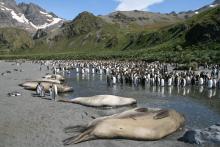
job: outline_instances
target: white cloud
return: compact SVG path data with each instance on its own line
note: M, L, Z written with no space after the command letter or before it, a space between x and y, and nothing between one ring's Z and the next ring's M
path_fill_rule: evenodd
M116 9L118 11L124 11L139 10L148 10L148 7L155 4L163 2L165 0L115 0L119 2L119 4Z

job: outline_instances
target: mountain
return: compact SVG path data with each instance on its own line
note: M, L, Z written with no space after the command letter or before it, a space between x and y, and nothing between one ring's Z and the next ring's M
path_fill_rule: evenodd
M208 5L206 5L198 9L193 11L183 12L181 13L185 14L183 13L188 13L189 16L194 16L192 15L198 14L209 9L215 8L216 7L220 5L220 0L215 0L215 1Z
M73 21L69 22L63 24L62 28L64 33L69 37L74 37L75 35L79 35L91 32L91 31L96 30L104 26L105 25L104 21L101 19L95 16L91 13L87 12L83 12L79 14Z
M61 50L59 49L63 48L66 50L72 50L74 49L79 50L106 49L112 49L116 47L118 47L118 42L122 42L125 37L125 33L124 29L119 29L121 28L117 25L108 23L99 17L96 16L91 13L87 12L82 12L73 20L69 22L65 22L60 28L54 29L54 30L50 32L46 32L42 30L37 32L34 37L36 42L40 42L38 43L42 45L35 50L38 51L42 48L47 48L57 50ZM44 45L43 47L41 46Z
M144 32L138 33L138 34L133 41L136 47L139 44L143 46L145 43L145 45L149 44L151 45L160 44L167 41L171 40L180 39L184 41L184 45L188 45L192 44L194 45L198 43L215 42L216 42L220 41L220 16L220 6L216 6L215 8L211 9L209 9L184 21L159 30L147 33L149 32Z
M12 27L24 29L30 32L34 32L39 29L45 29L50 27L54 27L56 24L56 27L60 26L63 22L64 20L60 18L52 13L50 13L38 6L32 3L29 4L21 3L17 5L15 0L0 0L0 28L8 27Z
M155 13L143 11L139 11L136 10L132 11L120 11L114 12L108 15L102 16L98 16L107 22L110 23L114 23L119 24L122 26L138 25L146 28L150 28L161 27L169 25L175 23L184 19L185 18L179 17L177 16L179 15L167 14Z
M198 13L194 13L199 10L179 13L162 14L139 11L121 12L115 12L105 16L96 16L89 12L81 12L76 18L71 21L64 21L60 27L55 27L52 29L38 29L35 34L31 37L28 32L20 29L14 28L10 32L10 27L6 29L2 28L2 36L0 33L0 48L2 53L5 52L5 47L7 53L20 54L39 55L44 57L57 58L62 56L64 60L68 58L87 59L95 59L99 58L104 59L120 58L125 59L142 59L150 61L160 60L166 62L187 62L189 63L193 61L204 63L205 62L220 62L220 6L216 4L220 1L215 1L213 4L209 5L207 9L202 9L202 7ZM42 24L46 19L45 15L41 16L42 12L46 12L41 8L32 4L22 4L18 5L14 4L6 4L12 9L21 12L26 19L30 20L37 25ZM51 14L54 18L57 15ZM20 34L22 38L17 38ZM13 33L17 31L17 35ZM215 7L210 6L215 4Z
M42 52L41 48L44 48L44 52L50 52L52 48L54 52L85 52L88 54L96 54L100 53L102 57L106 52L113 51L113 54L119 53L131 57L135 56L146 59L169 61L182 62L201 61L216 61L218 58L220 47L220 6L217 6L211 9L208 9L183 21L180 21L169 26L157 28L158 29L146 29L141 31L138 29L135 31L125 27L121 27L121 24L114 23L110 23L100 17L87 12L84 12L80 14L72 21L64 23L63 26L48 34L40 32L43 36L36 39L36 43L41 44L35 49L31 51L35 52Z

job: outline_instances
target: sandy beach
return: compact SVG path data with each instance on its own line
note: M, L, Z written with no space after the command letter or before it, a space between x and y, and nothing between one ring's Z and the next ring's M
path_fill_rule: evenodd
M27 91L17 85L27 80L38 79L51 71L47 71L45 66L40 72L40 65L29 62L24 63L18 66L13 62L0 61L0 73L4 73L7 71L11 71L11 73L1 74L0 77L0 147L63 147L62 140L72 136L64 133L63 130L65 127L84 124L92 120L92 117L98 117L115 113L123 109L111 110L103 110L72 104L60 103L53 101L47 100L31 96L35 91ZM96 147L105 147L103 146L112 147L149 147L178 147L193 146L191 145L176 141L179 135L173 135L171 136L159 141L135 141L119 139L121 140L95 140L82 143L75 145L71 145L69 146ZM21 92L22 96L12 97L8 97L7 93L11 92L16 91ZM13 70L18 68L18 71Z

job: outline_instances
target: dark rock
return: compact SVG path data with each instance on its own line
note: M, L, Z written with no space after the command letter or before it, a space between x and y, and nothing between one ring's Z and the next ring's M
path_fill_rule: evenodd
M186 132L183 136L184 137L182 137L177 140L192 144L210 144L208 143L215 144L220 144L220 125L218 124L216 125L214 125L208 128L206 128L202 130L190 130Z
M37 39L47 36L47 32L43 31L45 30L40 29L38 30L37 31L33 37L34 40Z
M190 29L186 34L186 41L191 44L197 43L200 42L207 42L211 40L218 41L220 40L220 28L218 24L209 23L207 24L204 23L202 24L199 23L197 24Z

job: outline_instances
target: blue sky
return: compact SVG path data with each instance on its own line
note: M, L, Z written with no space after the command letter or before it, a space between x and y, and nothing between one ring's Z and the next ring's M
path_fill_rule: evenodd
M84 11L88 11L93 13L96 15L104 15L112 12L118 10L144 10L154 12L168 13L172 11L181 12L181 11L194 10L201 7L214 1L215 0L16 0L18 4L19 3L22 2L29 3L31 2L37 4L43 8L49 11L51 11L58 15L60 17L70 20L77 16L80 12Z

